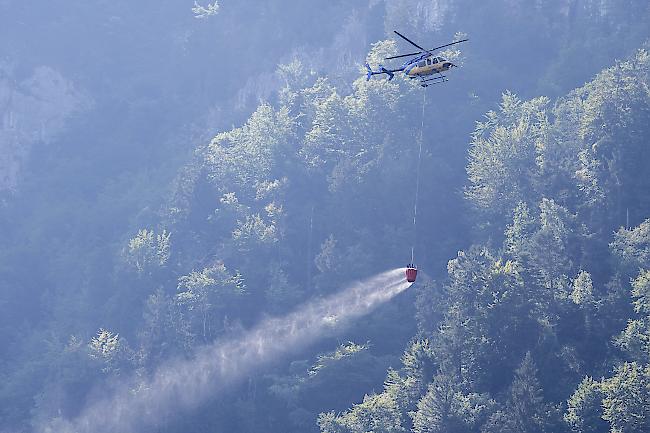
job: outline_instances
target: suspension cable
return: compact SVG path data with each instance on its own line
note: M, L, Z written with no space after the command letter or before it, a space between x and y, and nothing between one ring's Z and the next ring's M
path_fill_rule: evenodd
M426 99L426 91L423 91L422 111L421 122L420 134L419 139L419 145L418 158L416 172L416 184L414 204L413 217L413 231L414 235L413 242L411 250L411 264L414 264L414 252L415 246L417 242L417 210L419 194L420 173L422 150L423 139L424 119Z

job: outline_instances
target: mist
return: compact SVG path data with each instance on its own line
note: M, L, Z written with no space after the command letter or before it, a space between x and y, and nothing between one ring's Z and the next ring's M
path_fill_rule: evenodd
M126 433L151 430L162 425L171 418L183 415L215 395L227 391L229 385L234 384L281 357L296 352L315 341L320 336L349 325L355 318L363 315L407 289L412 284L404 280L404 267L382 273L354 284L329 297L306 304L287 316L267 319L249 331L225 341L218 341L209 346L199 348L191 359L168 362L158 368L149 380L120 384L112 395L91 403L73 420L58 419L45 426L39 427L36 431L46 433Z

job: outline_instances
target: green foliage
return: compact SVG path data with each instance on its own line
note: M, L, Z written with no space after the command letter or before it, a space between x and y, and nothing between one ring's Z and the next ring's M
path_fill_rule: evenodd
M615 338L615 343L629 354L634 359L646 363L650 363L650 329L647 318L643 319L629 320L625 329L620 335Z
M355 395L352 389L360 384L368 384L373 383L371 377L381 373L386 368L385 359L371 353L370 344L357 344L352 341L344 344L340 344L335 350L319 355L310 368L306 362L294 361L291 366L292 375L286 376L272 375L272 384L269 388L270 392L286 403L287 413L290 413L291 423L299 429L313 427L313 422L316 417L311 411L324 405L340 406L341 399L347 399L349 395ZM338 428L343 429L345 415L338 419L333 413L322 413L319 418L323 420L323 424L328 431ZM312 418L305 424L302 420L308 416Z
M311 130L306 133L302 153L309 165L317 167L327 164L329 160L336 160L340 158L341 149L349 148L349 144L343 141L349 133L343 128L347 128L344 107L341 98L333 87L329 85L325 79L321 79L310 89L309 96L313 98L312 102L314 111Z
M580 432L597 431L596 426L603 426L603 420L607 421L612 432L641 432L650 429L650 331L648 325L650 318L650 309L647 304L650 281L650 273L642 268L638 276L631 281L631 295L634 300L635 311L646 316L629 321L624 331L615 339L615 343L625 351L634 361L616 366L612 376L597 382L590 378L585 378L568 402L569 408L564 418L574 431ZM643 251L644 241L643 230L647 221L633 230L620 229L615 235L615 240L609 245L620 262L621 270L628 272L643 263ZM589 285L590 280L579 285Z
M338 417L332 412L320 414L318 420L318 424L322 433L363 433L367 432L386 433L402 433L407 431L402 426L402 416L397 401L388 394L382 393L383 394L368 395L364 396L363 402L354 406L350 411Z
M202 19L218 14L220 6L217 0L212 3L208 3L205 7L200 5L195 0L192 10L195 16L195 18Z
M383 162L385 153L391 151L398 152L395 141L406 142L410 137L393 137L396 125L400 120L399 109L410 108L409 97L413 96L412 88L400 78L390 83L383 80L374 80L367 82L361 78L354 82L354 92L346 96L341 96L327 79L319 79L312 87L302 90L298 99L301 111L307 114L310 120L310 125L305 134L300 154L308 167L327 173L329 191L337 192L348 184L358 184ZM379 43L369 57L388 51L388 43ZM371 107L382 107L382 110L376 110Z
M632 282L632 296L635 298L634 305L636 312L650 315L650 270L643 269L638 276Z
M170 256L171 243L170 242L171 234L165 230L156 235L153 230L141 229L135 237L129 240L128 246L128 250L125 250L124 255L127 263L136 268L139 273L150 272L152 268L165 266Z
M513 424L513 431L540 432L552 431L551 421L552 411L548 404L544 402L544 397L538 377L538 371L529 351L519 367L515 372L515 377L510 389L510 398L507 407L510 420Z
M602 418L609 422L612 432L638 433L647 432L650 428L650 366L643 367L634 363L625 363L616 368L614 376L602 382L601 389L604 396L602 401L603 411Z
M91 356L100 359L108 359L114 356L114 354L118 352L119 348L119 335L103 329L100 329L95 337L90 341L89 346L91 352Z
M571 294L571 298L574 303L578 305L582 305L588 307L594 305L593 287L593 283L589 273L581 270L577 277L573 282L573 290Z
M535 270L539 273L544 286L550 288L559 285L572 270L573 264L571 259L570 248L580 231L574 224L575 217L570 214L566 208L558 204L554 200L543 198L540 203L539 228L533 239L537 254L534 255L531 261Z
M529 351L519 367L515 372L515 377L510 387L504 409L494 412L486 423L482 431L491 433L502 432L547 432L556 431L558 414L555 409L545 402L542 390L537 375L537 370Z
M541 290L535 286L535 280L526 281L517 262L497 258L487 248L473 248L466 252L459 252L458 257L448 263L449 282L446 288L448 299L446 316L436 336L436 353L441 360L444 371L455 371L459 379L467 386L503 386L507 371L512 371L518 363L514 358L516 352L522 357L530 347L530 342L544 340L546 333L554 333L547 322L553 320L554 299L548 290ZM482 371L494 371L494 375L484 375Z
M351 357L356 355L360 352L369 349L370 345L368 343L361 345L351 342L339 345L339 347L332 353L319 356L316 363L311 368L309 371L309 376L313 376L318 375L319 371L342 359Z
M119 375L122 369L129 368L133 358L133 354L126 341L117 334L101 328L88 344L89 357L100 362L102 366L102 372L112 374Z
M384 389L382 393L365 396L362 403L354 405L352 409L339 415L332 413L321 413L319 417L319 424L322 432L338 431L360 433L370 431L395 432L408 432L408 411L415 408L415 403L426 391L428 382L433 378L434 368L434 354L429 342L425 340L414 340L409 346L402 356L402 366L399 372L390 368L384 383ZM364 346L352 348L356 351Z
M384 40L373 43L366 58L366 62L374 67L376 65L380 64L384 62L386 57L392 56L397 54L397 46L396 42L392 39L387 39L389 40ZM365 72L365 68L363 71Z
M336 249L337 241L331 233L330 236L322 243L320 248L321 250L319 254L316 257L314 261L317 268L320 272L326 272L333 271L337 269L339 264L337 258L336 253Z
M278 241L277 229L273 221L265 222L263 218L260 214L256 214L252 215L247 215L244 221L239 221L233 233L233 239L238 242L244 247L248 242L255 241L262 243L273 243Z
M650 365L650 307L648 303L650 288L650 272L642 269L640 273L632 282L632 287L631 294L634 299L633 303L636 312L645 315L645 317L633 320L629 320L625 329L615 340L616 344L625 350L634 359L640 362Z
M647 208L648 173L646 164L639 162L645 159L641 137L646 136L650 103L647 87L650 57L646 51L640 50L633 58L601 72L594 81L575 91L558 103L550 112L547 98L539 98L524 102L511 93L504 94L499 110L488 112L485 121L477 123L469 153L467 198L493 221L502 220L522 201L530 205L549 195L568 209L585 213L591 226L596 218L611 227L618 227L625 219L626 211L638 219L642 214L641 209ZM615 144L626 143L624 147Z
M486 422L488 418L495 410L497 403L486 393L481 394L475 393L463 394L457 391L452 402L452 413L461 424L464 431L476 431Z
M435 433L449 430L454 432L458 429L454 424L451 413L451 407L454 396L454 391L453 380L446 376L436 376L430 384L426 393L417 403L417 411L412 414L413 422L413 431L417 433Z
M514 210L513 218L513 222L506 227L505 234L506 239L504 243L505 251L521 263L529 261L534 253L532 249L531 241L536 229L536 221L530 213L530 210L525 202L520 202Z
M611 432L622 432L639 433L647 431L650 426L650 366L643 367L635 362L630 363L626 362L616 368L612 377L596 382L588 377L584 379L568 402L568 411L563 417L574 432L602 432L607 420Z
M193 271L188 275L180 277L178 281L178 292L175 299L178 304L184 308L189 319L194 326L193 327L204 340L208 340L215 336L219 329L219 323L223 318L216 313L226 314L229 303L235 298L244 294L246 286L240 273L230 274L222 263L218 263L201 271Z
M457 390L458 384L451 376L437 375L430 384L426 393L417 403L417 411L410 413L413 420L413 431L417 433L458 432L476 431L485 422L487 417L494 411L495 401L485 394L470 393L466 395Z
M567 403L568 408L564 416L564 420L570 427L572 431L579 433L596 433L604 431L607 427L603 419L601 418L602 414L601 404L603 396L601 389L601 384L590 377L585 377L579 385Z
M537 197L534 185L539 176L537 156L548 134L549 124L547 109L548 99L541 97L524 103L512 93L504 93L498 112L493 110L486 114L486 121L478 122L472 139L467 170L470 185L466 190L466 194L470 201L480 209L489 210L503 218L514 210L519 202L533 200Z
M143 324L138 333L138 338L140 342L140 350L141 362L148 367L154 366L163 359L185 352L191 348L194 341L194 336L190 324L183 314L184 306L179 304L176 300L166 294L159 288L155 293L151 294L146 301L143 310Z
M278 309L288 304L293 304L302 297L303 292L300 286L292 282L289 274L280 263L274 261L269 264L268 269L268 285L265 291L266 299L269 305Z
M427 384L433 376L435 365L435 354L428 339L414 340L404 352L401 359L403 367L402 368L406 378L405 384L409 386L411 394L418 395L422 393L426 388Z
M259 184L267 181L273 170L292 150L295 122L286 108L276 110L268 104L261 104L242 127L231 131L218 134L211 142L205 150L204 159L206 167L209 171L211 181L219 188L223 188L224 184L238 187L241 191L245 191L249 194L253 192Z
M280 100L283 106L291 106L295 103L295 99L297 96L297 90L308 87L307 77L310 75L305 69L305 65L298 59L294 58L291 62L278 65L276 73L284 82L285 86L280 93Z
M638 226L632 229L620 228L614 235L614 239L610 246L613 252L627 272L634 274L641 268L650 268L650 219L647 219Z

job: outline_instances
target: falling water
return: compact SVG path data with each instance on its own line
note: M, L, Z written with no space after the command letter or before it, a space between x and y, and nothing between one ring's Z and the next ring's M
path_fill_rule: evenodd
M368 313L375 307L407 289L412 284L404 281L404 268L388 271L357 283L334 295L305 304L287 316L264 320L258 326L236 338L216 342L199 350L192 359L169 362L161 365L148 381L121 385L110 395L91 404L74 420L55 419L38 431L45 433L131 433L152 430L173 415L191 410L225 387L251 374L264 365L313 341L330 328L343 326L352 319Z

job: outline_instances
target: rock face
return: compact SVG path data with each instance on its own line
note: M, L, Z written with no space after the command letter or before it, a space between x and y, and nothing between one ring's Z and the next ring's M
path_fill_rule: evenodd
M30 77L19 82L13 78L11 68L0 64L0 192L14 191L18 185L19 174L22 166L35 145L49 143L63 131L70 116L90 105L90 99L79 91L57 71L47 66L36 67Z

